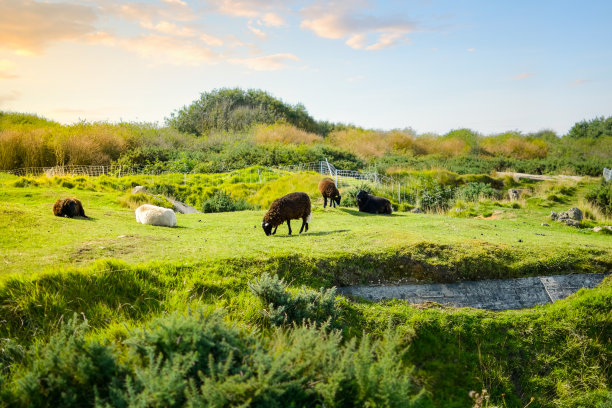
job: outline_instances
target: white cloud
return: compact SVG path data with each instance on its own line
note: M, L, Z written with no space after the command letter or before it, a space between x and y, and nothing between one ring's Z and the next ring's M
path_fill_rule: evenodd
M181 37L195 37L198 33L193 29L188 27L182 26L177 25L177 24L165 21L162 21L156 24L153 24L149 22L145 22L141 23L142 27L151 30L156 31L163 34L171 35Z
M259 23L265 26L272 27L281 27L286 25L286 24L285 20L278 14L269 12L263 15L260 20L258 20Z
M150 60L154 63L176 65L189 65L196 66L205 63L215 63L219 61L219 54L202 45L195 40L189 40L155 34L150 34L129 38L124 38L116 36L103 32L99 32L89 38L91 42L118 47L128 50Z
M230 59L229 62L234 64L243 65L253 70L260 71L271 71L289 68L288 63L292 61L299 61L298 57L292 54L284 53L286 54L277 54L260 57L248 58L239 59L241 58Z
M261 18L263 23L267 22L269 26L279 26L277 24L284 24L284 19L278 14L277 10L286 10L286 1L280 0L209 0L209 4L218 12L239 17L256 18Z
M578 79L571 82L570 85L575 86L581 85L592 81L588 80L589 79Z
M221 39L217 37L207 34L201 33L199 37L201 41L202 41L207 45L213 47L219 47L223 45L224 41Z
M525 72L512 77L511 79L516 80L523 80L534 76L536 74L532 73Z
M389 47L407 39L408 35L417 31L416 23L397 17L381 17L368 14L366 8L358 3L350 2L327 2L319 1L302 10L303 19L300 26L305 29L313 31L317 36L330 39L346 39L346 44L352 48L375 51Z
M40 54L49 44L60 41L78 40L95 31L93 24L98 19L93 7L63 2L38 2L30 0L1 0L0 5L0 48L9 49L21 55L31 55Z
M254 27L250 24L248 24L248 27L251 32L261 39L266 39L267 37L267 35L262 31Z
M474 52L475 50L475 48L469 48L465 50L468 52Z

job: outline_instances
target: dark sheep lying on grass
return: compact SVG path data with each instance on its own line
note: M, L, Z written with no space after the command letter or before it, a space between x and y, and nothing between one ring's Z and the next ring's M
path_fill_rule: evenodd
M53 207L53 214L56 216L61 216L69 218L77 217L81 217L88 218L85 214L82 204L79 199L73 198L66 198L64 199L60 199L56 201Z
M340 205L341 196L336 186L334 181L330 178L325 178L320 181L318 187L324 199L324 208L326 207L328 197L330 200L330 206L336 207L336 204Z
M311 202L309 197L306 193L300 192L294 192L273 201L268 211L264 216L262 223L262 227L267 236L275 234L278 226L286 221L288 226L290 236L292 232L290 222L291 219L302 219L302 225L299 233L301 234L303 230L308 231L309 224L311 217Z
M357 203L360 212L365 212L375 214L392 214L392 208L391 204L389 200L385 198L372 195L361 189L356 196Z

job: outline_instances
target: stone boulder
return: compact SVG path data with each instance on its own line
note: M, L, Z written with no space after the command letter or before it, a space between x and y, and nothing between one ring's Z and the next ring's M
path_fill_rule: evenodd
M583 218L583 214L581 210L575 207L568 209L568 211L557 213L553 211L551 213L551 219L557 221L562 222L569 226L578 227Z
M136 186L131 190L131 194L146 193L147 193L147 190L145 186Z

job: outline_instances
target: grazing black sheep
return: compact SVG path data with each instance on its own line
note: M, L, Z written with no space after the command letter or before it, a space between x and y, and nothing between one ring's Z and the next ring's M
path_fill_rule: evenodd
M56 216L61 216L69 218L77 217L81 217L88 218L85 214L82 204L79 199L73 198L66 198L64 199L60 199L56 201L53 207L53 214Z
M365 212L375 214L391 214L393 209L389 200L385 198L372 195L363 190L361 190L357 193L356 198L360 213L361 212Z
M336 207L336 204L340 205L341 196L336 186L334 181L330 178L325 178L320 181L318 187L324 199L324 208L326 207L328 197L330 200L330 206Z
M262 223L262 228L267 236L275 234L278 226L287 221L290 236L292 232L290 222L291 219L302 219L303 221L299 234L301 234L303 230L308 231L309 224L311 217L311 202L309 197L306 193L298 192L294 192L273 201L268 211L264 216Z

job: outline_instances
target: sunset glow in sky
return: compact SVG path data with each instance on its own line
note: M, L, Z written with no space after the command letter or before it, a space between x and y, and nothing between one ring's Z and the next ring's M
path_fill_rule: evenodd
M489 0L341 1L222 0L195 1L181 0L131 1L97 0L0 0L0 110L35 113L66 124L84 120L164 122L165 116L198 98L200 93L223 87L260 88L290 104L303 103L314 118L380 129L413 127L416 131L445 133L452 129L467 127L487 134L511 130L527 132L550 128L563 135L577 121L612 115L612 1Z

